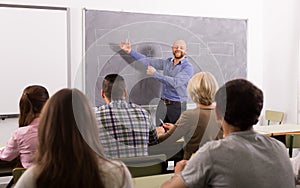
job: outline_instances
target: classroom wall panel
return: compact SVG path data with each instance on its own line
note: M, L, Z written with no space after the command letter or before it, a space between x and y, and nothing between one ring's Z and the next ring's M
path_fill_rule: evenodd
M33 6L0 4L0 53L0 77L1 83L0 106L0 115L2 118L19 113L18 105L23 89L29 85L37 84L46 87L51 95L59 89L69 86L69 59L68 20L68 9L59 7Z

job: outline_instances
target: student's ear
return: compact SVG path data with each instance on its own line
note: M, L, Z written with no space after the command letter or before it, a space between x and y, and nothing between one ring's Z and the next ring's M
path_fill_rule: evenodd
M102 88L101 90L101 96L104 100L106 98L104 92Z
M128 90L124 89L124 98L128 97L127 96L127 91Z

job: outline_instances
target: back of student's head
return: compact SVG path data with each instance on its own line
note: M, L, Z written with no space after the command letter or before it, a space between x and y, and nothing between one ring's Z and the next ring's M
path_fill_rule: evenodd
M124 78L121 76L117 74L110 74L106 76L105 77L102 84L102 89L106 97L112 100L116 100L121 99L124 97L124 91L126 87Z
M53 95L46 104L42 112L40 121L38 134L39 142L38 152L36 160L39 171L37 181L38 187L101 187L102 183L99 176L98 159L98 155L102 155L102 150L99 142L95 116L87 98L77 89L62 89Z
M218 85L215 78L211 73L207 72L200 72L196 74L189 80L189 82L187 88L190 98L196 103L206 105L211 105L214 101L214 96L218 87Z
M34 119L38 117L44 105L48 99L49 98L49 94L46 88L42 86L38 85L32 85L25 88L21 96L19 103L19 109L20 113L19 118L19 127L21 127L29 125Z
M228 82L217 91L215 98L216 103L216 107L218 111L225 121L234 126L238 127L242 130L246 130L248 129L258 122L259 117L263 106L263 92L258 88L250 82L244 79L235 79Z

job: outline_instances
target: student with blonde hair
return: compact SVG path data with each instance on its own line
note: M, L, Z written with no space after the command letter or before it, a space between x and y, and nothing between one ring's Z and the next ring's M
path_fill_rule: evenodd
M19 156L22 167L26 168L30 167L33 163L38 144L38 126L40 113L49 96L47 89L45 87L38 85L32 85L25 88L21 96L19 103L19 109L20 113L18 123L19 121L19 128L14 132L9 140L6 145L6 146L0 149L0 159L6 161L11 161Z
M222 137L222 133L220 130L220 124L216 120L214 111L215 107L214 102L214 96L218 87L218 85L214 77L211 73L207 72L199 72L192 77L189 82L187 88L188 93L190 97L196 104L196 108L187 110L183 112L178 120L175 124L166 123L162 126L167 130L164 134L159 134L159 141L162 142L173 143L182 137L184 137L184 159L189 159L193 153L194 153L198 150L199 146L201 146L208 141L218 138ZM161 133L161 130L157 130L157 132ZM156 129L162 129L161 127Z
M39 144L37 156L34 165L30 168L26 170L17 183L15 187L36 187L40 188L65 187L80 188L84 187L91 188L97 187L106 188L122 188L133 187L130 173L124 163L110 160L104 157L102 148L99 141L95 115L87 99L82 92L77 89L62 89L51 97L43 109L38 132Z

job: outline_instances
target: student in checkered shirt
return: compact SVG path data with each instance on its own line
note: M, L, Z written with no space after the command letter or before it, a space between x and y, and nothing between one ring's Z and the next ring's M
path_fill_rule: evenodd
M148 146L159 143L158 142L156 130L149 113L144 109L138 105L133 103L129 103L125 101L127 93L126 88L125 81L123 77L117 74L109 74L103 79L101 94L106 103L106 104L97 108L96 115L98 123L99 133L99 138L104 148L104 151L108 158L116 158L142 156L148 156Z

